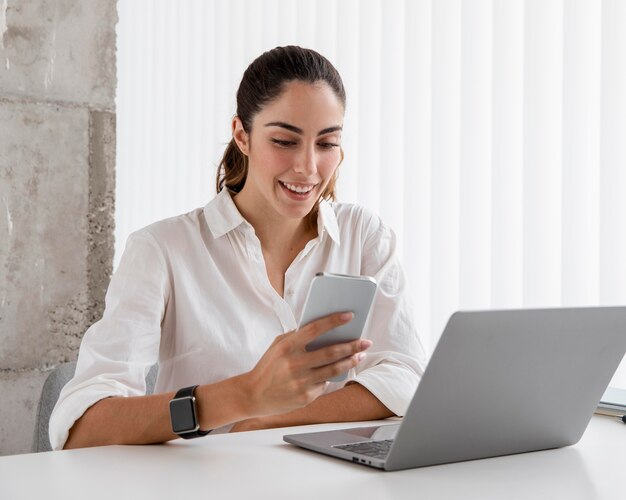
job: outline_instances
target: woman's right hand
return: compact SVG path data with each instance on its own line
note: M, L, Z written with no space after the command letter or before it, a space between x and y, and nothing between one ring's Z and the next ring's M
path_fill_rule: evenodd
M372 341L362 339L326 347L310 352L306 351L306 346L315 339L330 330L349 322L354 317L350 312L333 314L312 322L299 329L278 336L251 371L246 374L252 406L251 413L258 417L287 412L308 405L323 393L330 379L356 366L365 356L364 351L372 345Z

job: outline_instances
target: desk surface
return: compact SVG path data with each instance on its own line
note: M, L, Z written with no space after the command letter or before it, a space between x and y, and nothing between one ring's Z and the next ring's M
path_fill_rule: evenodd
M282 442L282 435L288 433L345 427L347 424L331 424L211 436L191 441L178 440L164 445L144 446L116 446L57 452L0 457L0 498L15 500L24 498L101 499L125 498L142 499L250 498L329 499L337 498L390 499L414 498L443 499L461 498L554 499L626 499L624 452L626 448L626 426L616 418L594 416L580 442L568 448L393 472L385 472L300 449ZM355 425L372 425L366 422Z

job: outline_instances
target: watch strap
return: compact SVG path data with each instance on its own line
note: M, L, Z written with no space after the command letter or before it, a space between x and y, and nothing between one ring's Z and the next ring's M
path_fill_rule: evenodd
M197 418L197 410L194 395L195 390L199 385L194 385L192 386L186 387L179 390L174 397L174 399L182 398L187 397L192 398L194 412ZM179 433L178 436L185 439L191 439L199 437L205 436L211 432L211 430L206 431L198 430L191 432Z

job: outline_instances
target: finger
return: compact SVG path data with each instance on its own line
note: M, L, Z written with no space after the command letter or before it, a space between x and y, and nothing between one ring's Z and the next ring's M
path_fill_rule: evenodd
M354 315L352 312L341 312L332 314L311 322L306 325L298 331L302 334L297 336L302 342L305 345L321 335L332 329L347 323L353 319Z
M367 339L359 339L354 341L331 345L311 352L308 355L308 363L313 367L319 367L328 365L337 361L341 360L368 349L372 346L372 341Z
M326 381L348 371L356 366L365 359L367 353L361 352L331 364L315 369L314 374L314 380Z

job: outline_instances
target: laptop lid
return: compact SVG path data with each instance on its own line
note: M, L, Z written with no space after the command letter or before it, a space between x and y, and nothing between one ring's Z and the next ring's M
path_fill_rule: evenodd
M393 470L504 455L571 445L579 440L589 421L599 400L626 351L626 307L596 307L588 308L458 312L452 315L431 358L384 463L384 469ZM331 443L332 455L339 456Z

